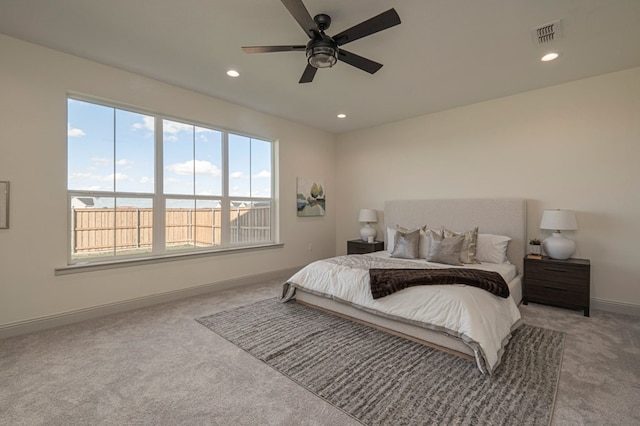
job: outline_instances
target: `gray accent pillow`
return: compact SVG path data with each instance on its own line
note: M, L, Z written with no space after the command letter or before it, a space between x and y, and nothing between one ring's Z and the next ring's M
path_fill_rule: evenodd
M414 259L419 258L419 251L420 229L416 229L416 230L409 232L396 231L394 247L391 257L398 258Z
M476 264L480 263L477 259L476 254L477 250L478 226L468 231L462 233L453 231L443 227L443 235L446 237L450 237L462 235L465 237L462 247L461 251L460 260L463 264Z
M431 241L430 236L430 231L436 232L442 235L443 230L433 230L428 228L426 224L420 228L421 235L420 233L419 251L419 257L425 259L428 255Z
M444 237L435 232L430 231L431 243L428 256L427 255L426 261L454 265L461 265L460 257L461 249L465 239L464 235L461 235L449 237Z

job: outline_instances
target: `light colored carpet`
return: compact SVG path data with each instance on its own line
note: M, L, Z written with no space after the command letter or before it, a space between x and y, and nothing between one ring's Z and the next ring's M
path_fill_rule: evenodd
M194 319L281 295L281 285L288 277L262 284L210 294L21 336L0 340L0 425L286 425L359 425L355 420L234 345L197 323ZM640 424L640 318L595 311L589 319L577 312L531 304L520 308L526 323L566 332L564 356L552 425L625 425Z
M263 301L198 319L204 325L303 386L368 425L419 425L432 424L483 425L511 424L526 425L548 425L551 417L563 348L564 333L524 324L514 332L500 365L491 377L482 375L474 362L341 318L291 302L284 304L272 298Z

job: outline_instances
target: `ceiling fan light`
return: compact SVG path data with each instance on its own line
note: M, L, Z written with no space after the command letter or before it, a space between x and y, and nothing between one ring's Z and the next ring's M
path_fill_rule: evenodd
M315 46L307 49L307 55L308 63L312 66L316 68L327 68L331 67L335 65L337 61L338 51L334 48L330 46Z

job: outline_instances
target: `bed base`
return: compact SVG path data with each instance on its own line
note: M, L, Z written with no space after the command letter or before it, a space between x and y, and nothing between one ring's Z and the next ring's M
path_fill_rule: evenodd
M356 322L405 339L455 355L468 360L475 362L475 357L471 348L457 338L435 331L372 314L343 303L312 294L298 288L295 297L296 302L309 307Z

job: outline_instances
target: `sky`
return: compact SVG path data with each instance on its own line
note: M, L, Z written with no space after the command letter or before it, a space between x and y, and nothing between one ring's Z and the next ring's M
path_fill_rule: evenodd
M151 116L77 100L68 99L68 190L75 190L131 192L154 194L154 149L155 119ZM222 132L193 125L164 119L162 124L163 132L163 185L165 194L222 196ZM229 195L244 197L271 197L271 142L229 133ZM174 202L169 199L167 207L180 205L184 202ZM211 202L200 201L203 206ZM138 205L145 200L136 200Z

